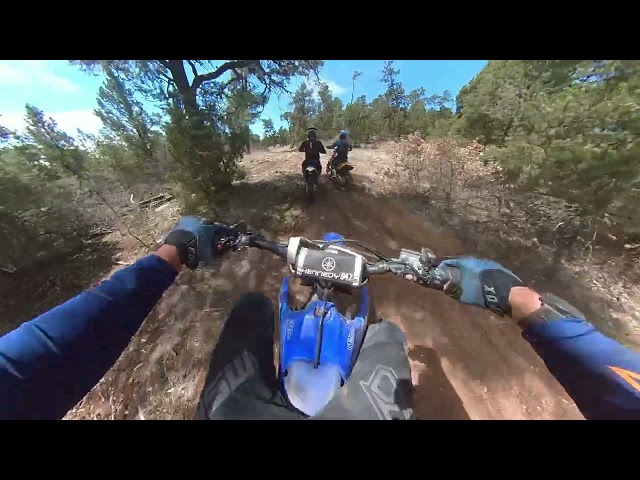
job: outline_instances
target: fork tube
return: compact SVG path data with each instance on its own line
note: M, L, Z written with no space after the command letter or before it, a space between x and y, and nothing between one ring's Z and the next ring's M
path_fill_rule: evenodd
M316 350L314 362L314 370L318 367L320 359L321 350L323 335L324 319L325 315L328 292L329 291L325 290L323 296L323 304L320 313L320 317L318 331L316 346Z

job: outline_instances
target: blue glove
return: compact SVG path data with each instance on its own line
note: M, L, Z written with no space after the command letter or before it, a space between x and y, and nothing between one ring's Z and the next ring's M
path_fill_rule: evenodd
M175 246L177 249L182 263L191 269L195 269L200 262L209 263L218 255L217 244L219 240L230 234L231 230L229 226L219 223L208 222L201 218L196 216L185 216L177 223L166 238L164 243Z
M499 314L511 315L511 307L509 303L509 295L512 287L526 285L515 274L495 261L470 257L462 257L443 261L439 265L458 269L460 273L459 285L447 287L447 291L462 302L491 310Z

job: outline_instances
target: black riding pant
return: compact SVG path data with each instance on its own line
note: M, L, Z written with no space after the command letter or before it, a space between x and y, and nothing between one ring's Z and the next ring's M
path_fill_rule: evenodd
M196 412L196 419L301 419L307 417L290 405L280 388L275 369L273 352L274 316L271 300L259 293L250 293L243 296L234 306L212 353L209 368ZM412 383L404 333L395 325L386 320L369 327L361 352L348 381L340 391L314 419L413 419L411 404Z

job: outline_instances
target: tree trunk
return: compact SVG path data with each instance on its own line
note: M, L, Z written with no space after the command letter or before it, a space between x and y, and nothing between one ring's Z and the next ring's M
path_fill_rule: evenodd
M190 84L187 77L184 65L183 60L168 60L167 63L178 92L180 99L182 103L182 107L188 119L193 127L204 127L204 123L202 115L196 99L197 89Z
M197 91L202 82L196 83L189 83L186 73L184 64L182 60L167 60L166 65L170 71L178 92L178 98L182 110L190 127L186 139L186 151L182 160L194 170L193 175L201 177L197 182L205 196L210 196L212 192L224 190L231 186L231 178L225 174L225 161L223 151L215 141L213 132L205 125L205 112L201 110L197 102ZM185 146L181 146L180 150L184 150Z

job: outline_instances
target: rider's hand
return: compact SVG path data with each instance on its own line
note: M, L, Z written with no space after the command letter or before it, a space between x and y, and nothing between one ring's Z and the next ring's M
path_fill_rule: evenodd
M523 282L513 273L495 261L470 257L463 257L443 261L440 265L459 269L460 275L460 283L453 289L447 289L450 294L462 302L508 315L512 315L512 305L510 301L510 294L513 287L524 286Z
M193 216L185 216L177 223L165 239L164 244L175 246L180 257L181 263L194 270L200 262L209 263L218 255L217 246L218 241L222 238L229 235L231 228L224 224L212 222L208 222L199 217Z
M530 288L523 286L512 288L509 297L509 303L512 308L511 317L517 321L528 318L541 307L543 303L539 294ZM579 316L583 316L579 311Z

